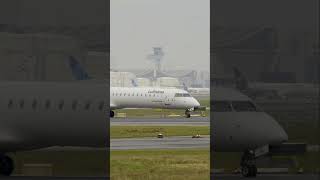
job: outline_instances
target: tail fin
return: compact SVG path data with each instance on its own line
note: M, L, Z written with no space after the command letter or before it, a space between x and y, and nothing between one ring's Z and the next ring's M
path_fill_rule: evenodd
M86 80L91 79L87 73L82 67L78 61L73 56L69 56L69 67L71 68L72 72L73 75L76 80Z
M188 88L184 82L183 84L183 89L186 91L188 91Z
M236 85L236 88L241 91L245 91L248 90L249 87L247 78L245 76L238 68L234 67L233 66L234 76L235 81Z
M134 79L131 80L133 86L136 87L138 86Z

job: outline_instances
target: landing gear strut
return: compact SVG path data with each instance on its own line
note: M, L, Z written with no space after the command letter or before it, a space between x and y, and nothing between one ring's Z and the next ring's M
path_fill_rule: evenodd
M10 176L14 169L14 164L12 159L8 156L1 154L0 155L0 175L5 176Z
M189 110L186 110L185 113L186 118L190 118L191 116L191 114Z
M110 111L110 117L113 118L114 116L114 111Z
M254 152L250 150L246 150L243 155L241 159L241 164L240 162L241 168L241 172L244 177L256 177L257 173L257 169L255 161L255 157Z

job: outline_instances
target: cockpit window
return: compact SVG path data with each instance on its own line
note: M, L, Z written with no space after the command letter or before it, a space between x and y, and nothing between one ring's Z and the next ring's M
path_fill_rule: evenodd
M229 102L225 101L213 101L212 105L213 107L213 112L230 112L232 111L231 104Z
M245 112L254 111L258 111L257 107L251 102L249 101L233 101L232 104L234 110L238 112Z
M191 97L190 94L186 93L177 93L176 92L175 97Z

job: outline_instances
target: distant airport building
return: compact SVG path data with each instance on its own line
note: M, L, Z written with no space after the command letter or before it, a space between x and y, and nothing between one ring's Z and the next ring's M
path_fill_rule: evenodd
M151 60L154 64L154 68L152 69L147 70L143 70L139 73L140 72L136 73L138 78L146 78L150 80L152 85L157 86L161 86L176 87L181 88L183 84L189 87L209 87L210 85L210 79L209 81L210 76L209 72L193 70L180 70L176 69L170 70L164 70L162 67L162 63L165 53L162 49L162 47L153 47L153 53L148 55L147 59Z
M209 71L205 71L185 70L171 70L161 71L147 70L143 70L137 71L138 70L134 71L133 71L137 76L139 78L149 79L151 83L151 84L160 86L159 85L159 80L161 80L168 81L165 79L172 81L171 77L172 79L173 77L174 81L178 80L180 85L174 85L180 87L181 87L182 83L189 87L209 87L210 85L210 75ZM131 73L131 70L127 70L130 71Z
M159 77L161 78L157 78L156 82L156 86L163 87L170 87L183 88L183 87L180 82L177 78L169 77Z
M138 86L141 87L148 87L152 86L152 84L150 80L151 79L145 78L137 78L136 81Z
M135 81L136 77L136 75L130 72L110 72L110 85L113 87L130 87L134 86Z

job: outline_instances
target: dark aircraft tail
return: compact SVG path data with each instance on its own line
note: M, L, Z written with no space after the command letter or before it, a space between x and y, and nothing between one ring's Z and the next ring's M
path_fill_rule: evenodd
M188 88L184 82L183 84L183 89L186 91L188 91Z
M241 91L247 91L249 88L248 80L245 76L237 67L233 67L234 75L236 89L240 90Z
M73 76L76 80L86 80L91 79L91 78L78 61L78 60L73 57L74 56L69 56L68 63L69 63L69 67L71 68Z
M131 80L133 87L138 87L138 85L134 79Z

